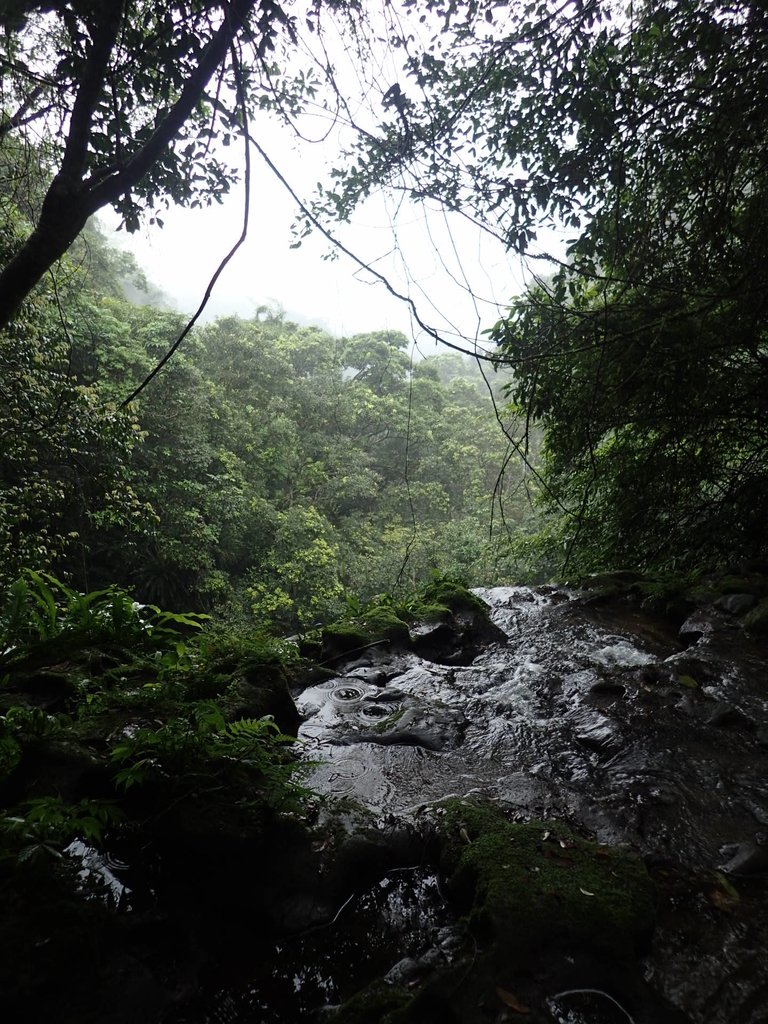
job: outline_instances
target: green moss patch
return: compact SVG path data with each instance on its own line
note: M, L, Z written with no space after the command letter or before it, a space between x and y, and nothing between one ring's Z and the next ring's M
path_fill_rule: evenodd
M746 632L753 637L762 638L768 637L768 598L760 601L745 617L743 621L743 627Z
M559 823L535 822L512 824L494 806L456 802L447 803L440 827L442 866L450 889L479 938L499 942L505 953L531 954L545 946L607 951L613 956L630 955L649 940L654 921L654 887L641 859L624 852L582 839Z
M392 1015L405 1006L411 998L401 990L393 987L382 981L376 981L344 1003L332 1017L333 1024L371 1024L377 1022L388 1024L393 1019Z
M460 583L446 578L439 578L426 586L423 592L423 600L425 605L442 606L452 612L465 611L480 612L487 616L488 609L484 602Z

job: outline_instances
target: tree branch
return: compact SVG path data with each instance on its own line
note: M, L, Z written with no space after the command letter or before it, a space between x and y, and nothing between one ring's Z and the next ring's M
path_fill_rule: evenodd
M46 272L67 250L92 214L105 205L112 203L141 180L177 136L199 101L211 77L224 60L230 45L243 28L257 0L222 0L224 18L185 84L179 97L143 147L122 166L115 164L105 178L103 166L86 179L93 115L108 77L110 58L122 23L125 0L117 4L103 0L101 18L93 32L93 45L88 57L73 108L62 163L44 199L38 224L15 256L0 274L0 330L10 322L27 296Z

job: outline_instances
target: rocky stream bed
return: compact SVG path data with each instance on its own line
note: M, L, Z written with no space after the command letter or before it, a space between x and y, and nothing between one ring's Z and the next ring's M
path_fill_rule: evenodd
M136 710L124 667L112 667L118 703L77 719L85 660L104 695L105 652L56 653L53 668L34 665L6 677L6 702L21 702L38 730L1 786L5 807L48 793L72 804L101 797L119 800L121 821L98 850L83 837L66 850L60 874L3 865L0 976L8 1021L56 1019L63 1024L465 1024L764 1024L768 1019L768 754L767 585L763 576L723 583L672 601L620 576L581 592L554 586L445 591L405 621L381 606L366 621L330 627L293 674L224 657L217 674L189 675L184 703L166 704L162 685L137 661L134 693L160 703ZM114 743L148 723L187 743L212 742L189 729L211 707L189 700L217 692L231 732L272 713L283 731L297 733L311 796L287 812L264 799L263 784L224 751L208 773L156 771L145 785L115 787ZM70 731L47 733L63 710Z
M492 626L479 628L472 615L414 628L408 648L382 643L337 659L333 677L296 690L304 757L314 763L308 785L345 806L341 860L322 869L333 878L300 926L286 933L257 966L241 956L227 981L172 1019L249 1024L306 1020L448 1022L531 1020L575 1024L760 1024L768 1019L768 695L764 647L744 634L733 601L698 609L679 626L628 603L554 587L509 587L475 591L490 608Z

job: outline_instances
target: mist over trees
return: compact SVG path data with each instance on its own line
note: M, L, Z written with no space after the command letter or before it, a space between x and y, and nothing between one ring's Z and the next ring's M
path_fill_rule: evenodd
M499 468L536 491L551 517L528 552L541 572L582 572L620 565L687 569L765 554L766 442L765 248L767 15L759 5L691 0L632 4L463 3L341 4L79 2L21 2L5 4L2 15L0 314L4 373L2 535L9 567L57 562L86 581L121 572L161 600L189 596L198 607L234 604L291 621L335 602L354 578L367 590L404 575L394 566L407 551L405 574L421 575L430 563L485 578L496 557L481 553L480 519L488 523ZM245 174L260 117L270 113L298 135L309 112L343 127L342 150L328 181L300 210L299 235L351 217L367 197L383 189L465 215L528 259L532 282L488 335L496 365L508 374L493 384L510 437L501 433L476 377L439 357L410 365L406 339L378 334L338 340L264 314L251 322L225 321L196 333L128 412L118 407L177 343L185 324L171 312L126 304L124 281L139 274L93 235L75 242L93 211L112 204L132 231L144 216L161 223L163 205L215 203ZM541 249L544 228L565 235L564 252ZM86 282L81 268L88 247L97 251ZM512 504L505 525L527 516ZM387 53L387 64L369 58L377 46Z

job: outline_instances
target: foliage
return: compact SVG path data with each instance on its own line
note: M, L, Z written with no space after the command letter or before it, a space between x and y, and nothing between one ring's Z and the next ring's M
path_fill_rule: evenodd
M158 648L173 644L165 653L176 666L183 652L178 643L180 638L201 629L206 617L189 613L181 614L162 611L156 606L142 605L116 586L82 595L49 574L29 570L8 588L5 601L0 606L0 666L9 667L39 653L41 645L77 647L115 642L125 646Z
M241 719L227 723L220 707L211 701L201 701L190 706L187 715L170 720L158 729L141 728L112 747L111 756L118 769L115 775L116 784L124 790L159 779L173 779L174 785L186 790L192 785L205 790L222 784L237 771L247 770L254 775L262 790L262 795L276 803L283 803L295 797L297 790L291 787L296 775L305 768L295 760L284 756L284 747L295 743L294 738L282 734L271 718Z
M63 856L61 850L75 839L81 837L91 843L98 845L102 843L107 830L116 826L125 818L124 814L114 802L94 799L82 799L75 804L67 803L58 796L47 796L28 801L21 807L22 815L0 814L0 859L11 855L18 863L42 861Z
M137 495L157 512L157 521L131 537L102 533L96 554L90 556L90 575L131 586L145 602L185 604L280 632L304 628L341 612L345 594L353 590L365 598L397 585L414 586L436 568L465 575L478 582L490 581L494 552L488 534L492 492L508 442L497 426L482 377L469 361L449 358L441 380L445 356L430 357L410 369L404 336L387 331L335 340L317 328L302 328L262 309L251 321L228 316L196 333L136 406L143 442L135 447L128 473ZM83 292L79 302L80 320L71 327L77 344L73 366L83 380L124 381L123 393L172 338L174 315ZM526 526L528 504L517 462L512 461L501 485L511 530ZM65 569L77 578L78 560L70 559Z
M427 38L416 29L422 6L409 2L403 25L392 22L392 40L405 54L398 101L339 164L333 187L318 198L318 210L344 217L381 183L473 216L515 249L547 261L553 277L537 279L492 332L501 362L515 372L509 393L516 410L547 433L540 496L562 521L549 536L560 536L559 569L587 571L604 566L687 567L765 554L768 544L763 508L768 492L768 467L761 423L766 417L766 112L768 108L768 17L760 5L702 0L634 3L628 12L597 1L554 8L546 3L458 5L437 0L428 7L444 30ZM534 244L546 227L567 235L566 253L540 254Z
M46 309L35 308L24 321L17 321L12 331L0 333L0 584L14 579L25 564L43 570L59 558L77 550L84 533L94 534L106 524L129 532L144 521L146 513L127 480L125 468L137 436L130 417L118 414L100 401L97 387L76 382L71 375L71 341Z
M207 616L169 612L141 605L116 587L82 595L49 575L29 571L8 589L0 614L3 697L0 733L0 856L13 864L59 859L67 844L78 837L99 848L107 836L135 828L137 813L144 827L181 802L211 793L231 808L297 808L305 793L298 780L306 766L298 762L291 749L294 738L283 734L269 714L257 717L242 710L242 701L234 699L240 679L245 676L267 710L281 708L280 693L288 700L284 673L299 660L296 646L290 643L252 635L238 637L220 627L207 633ZM52 712L33 682L55 677L66 685L57 688L57 713Z
M303 77L283 79L274 61L266 60L283 38L294 40L293 22L277 3L257 5L251 0L159 4L136 0L120 3L82 3L73 0L52 5L18 2L3 7L0 52L3 70L0 98L0 141L7 136L21 149L32 138L44 140L46 165L52 172L42 203L30 202L37 222L0 274L0 325L7 325L45 272L65 253L92 214L107 203L116 207L129 230L137 230L141 211L172 203L195 205L222 199L237 174L220 153L242 129L247 95L252 109L277 104L294 111L310 83ZM250 53L247 63L237 56L246 46ZM152 220L163 225L156 211Z

